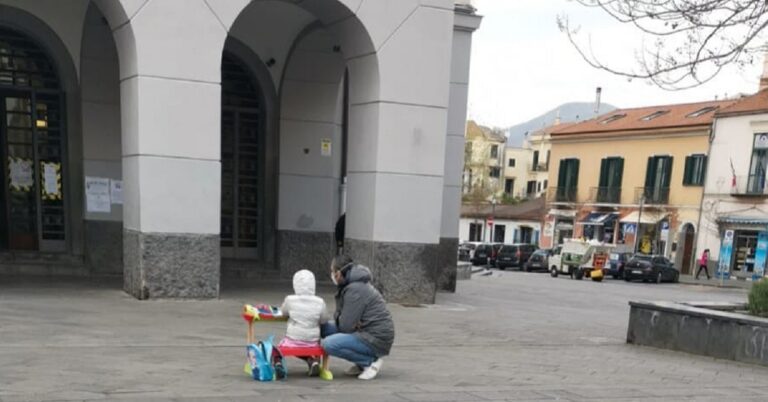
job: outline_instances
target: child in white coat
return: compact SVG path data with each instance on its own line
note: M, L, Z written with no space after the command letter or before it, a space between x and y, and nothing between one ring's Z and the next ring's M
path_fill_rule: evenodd
M288 316L287 333L278 346L283 347L313 347L318 345L320 341L320 326L331 319L323 299L315 295L316 284L314 274L307 270L300 270L293 275L293 286L295 294L286 296L281 308L282 313ZM320 369L319 362L315 359L308 359L308 376L318 376Z

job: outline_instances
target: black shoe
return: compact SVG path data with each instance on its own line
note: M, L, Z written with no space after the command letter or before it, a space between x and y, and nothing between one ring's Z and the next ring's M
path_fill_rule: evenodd
M285 369L285 368L281 362L278 362L274 364L275 373L276 379L281 380L287 377L287 373Z

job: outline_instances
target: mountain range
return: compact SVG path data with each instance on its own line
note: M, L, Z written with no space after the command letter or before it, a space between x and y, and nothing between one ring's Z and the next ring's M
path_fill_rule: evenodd
M527 134L531 133L553 124L559 114L560 120L562 123L586 120L590 119L595 116L594 103L590 102L569 102L561 105L539 116L522 123L512 126L505 130L508 136L507 145L513 147L521 147ZM608 104L601 104L598 115L617 109L615 106Z

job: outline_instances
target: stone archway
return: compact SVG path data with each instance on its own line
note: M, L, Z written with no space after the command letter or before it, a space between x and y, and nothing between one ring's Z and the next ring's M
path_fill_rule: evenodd
M690 223L686 223L680 230L678 244L682 253L681 266L680 266L682 274L692 274L691 268L695 257L694 252L695 230L694 226Z

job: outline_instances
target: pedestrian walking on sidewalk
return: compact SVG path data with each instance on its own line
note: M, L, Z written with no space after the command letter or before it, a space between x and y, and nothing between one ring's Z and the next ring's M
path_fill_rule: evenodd
M705 272L708 280L710 279L710 275L708 269L708 265L710 249L705 249L701 256L699 260L699 267L695 276L695 279L698 280L698 278L702 270Z

